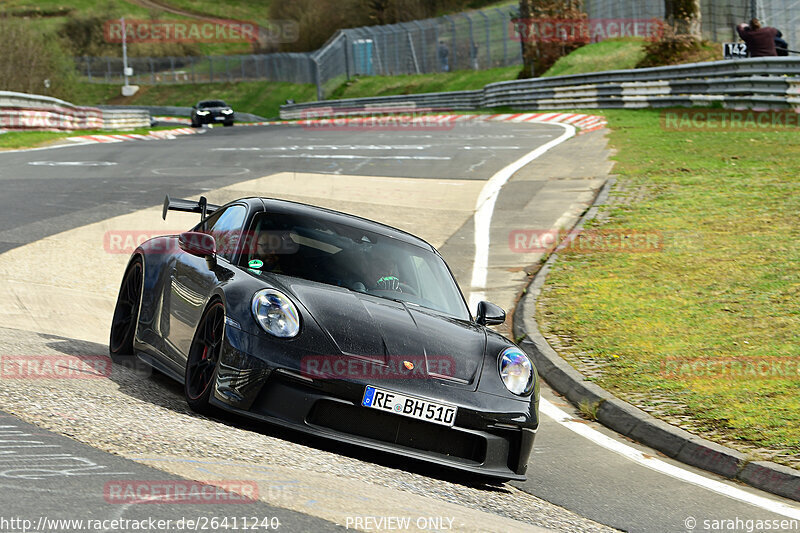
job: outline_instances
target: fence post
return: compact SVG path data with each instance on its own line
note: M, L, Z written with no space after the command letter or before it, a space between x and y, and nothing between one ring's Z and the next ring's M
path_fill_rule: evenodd
M349 39L348 34L345 30L342 34L344 39L344 55L345 69L346 79L349 81L351 77L350 75L349 48Z
M312 73L312 78L317 88L317 97L318 101L324 100L324 94L322 86L320 68L318 60L312 56L310 56Z
M455 20L449 15L444 15L443 18L450 22L451 26L451 42L450 46L452 57L449 64L449 70L453 71L457 69L457 33Z
M173 80L173 82L177 82L177 75L175 69L175 58L172 56L170 56L170 66L172 74Z
M106 62L107 66L106 73L106 83L110 83L111 69L111 61L110 57L106 57Z
M502 33L503 35L503 59L502 66L506 66L508 59L507 60L508 52L508 40L510 28L509 26L510 22L506 23L506 14L499 8L495 8L498 13L500 13L500 21L505 27Z
M208 56L209 66L209 81L212 82L214 81L213 60L212 56Z
M485 25L486 41L486 55L487 59L486 68L488 69L492 67L491 49L490 42L490 20L487 14L483 11L477 11L483 17Z
M469 68L474 70L478 70L477 59L477 46L475 45L473 27L473 21L467 12L461 14L468 20L469 28L469 54L468 56L470 60Z
M423 27L420 22L415 20L411 22L418 28L420 37L419 41L421 45L422 69L423 74L428 72L427 65L427 49L425 37L425 31Z
M391 29L394 39L394 63L395 67L394 74L405 74L404 69L402 69L399 54L399 32L396 26L394 24Z

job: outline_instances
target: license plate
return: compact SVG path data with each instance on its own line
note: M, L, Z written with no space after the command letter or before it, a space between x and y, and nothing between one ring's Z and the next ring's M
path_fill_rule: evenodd
M447 426L453 426L458 407L443 404L378 388L367 386L362 401L362 406L376 409L429 422Z
M225 120L225 117L221 116L217 116L219 117L215 117L215 120L220 121Z

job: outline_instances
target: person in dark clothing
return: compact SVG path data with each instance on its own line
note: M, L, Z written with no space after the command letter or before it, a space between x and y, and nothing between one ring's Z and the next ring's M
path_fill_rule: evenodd
M778 30L775 40L776 51L778 56L788 56L789 52L788 48L789 46L787 41L782 38L782 33Z
M747 45L750 57L758 57L777 56L777 52L774 39L778 36L779 32L776 28L768 27L762 27L758 19L753 18L749 24L742 23L737 26L737 32Z

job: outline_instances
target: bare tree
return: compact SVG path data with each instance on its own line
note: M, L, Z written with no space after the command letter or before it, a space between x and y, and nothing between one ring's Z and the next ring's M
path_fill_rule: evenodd
M61 51L58 41L49 36L44 35L29 23L23 20L0 17L0 90L5 90L36 94L44 94L67 99L71 97L75 80L75 68L72 60Z

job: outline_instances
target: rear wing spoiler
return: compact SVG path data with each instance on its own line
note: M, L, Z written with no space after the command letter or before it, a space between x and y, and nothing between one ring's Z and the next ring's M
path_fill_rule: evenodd
M220 206L208 203L206 198L202 195L198 201L172 198L168 195L166 195L163 207L162 217L165 221L168 210L197 213L201 214L201 220L203 220L208 216L220 209Z

